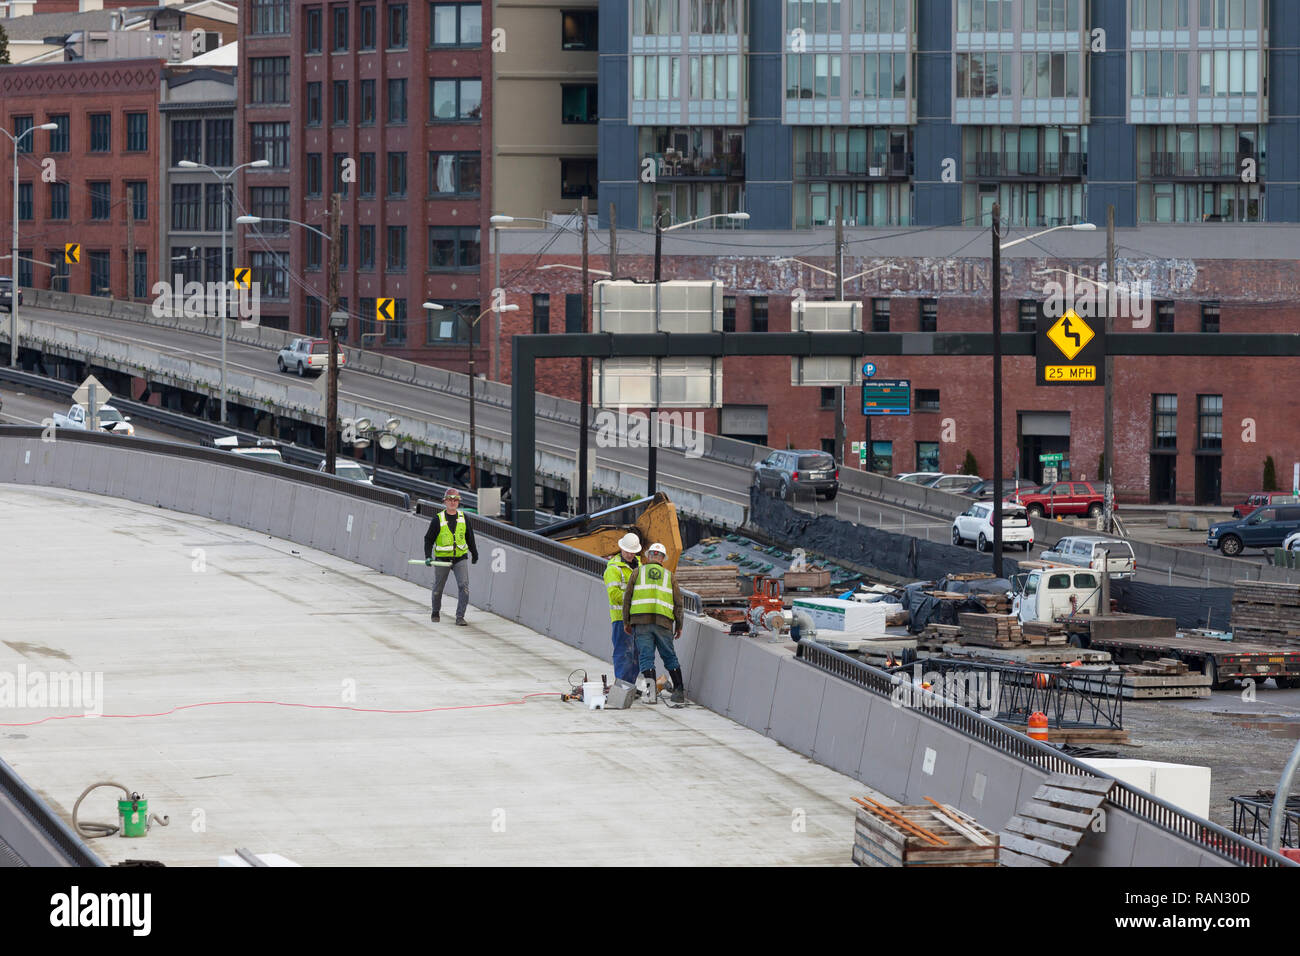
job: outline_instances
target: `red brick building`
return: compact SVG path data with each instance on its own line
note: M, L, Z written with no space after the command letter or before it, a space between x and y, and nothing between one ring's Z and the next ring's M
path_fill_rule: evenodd
M1294 358L1115 358L1114 360L1115 480L1120 501L1229 502L1260 487L1266 457L1273 457L1280 485L1290 487L1293 463L1300 459L1300 371ZM1149 315L1115 319L1116 332L1300 332L1300 262L1286 256L1294 238L1275 231L1256 240L1263 249L1275 248L1279 258L1120 258L1120 282L1151 282ZM876 470L891 473L919 470L959 471L969 449L983 476L992 476L991 361L989 357L878 357L878 378L911 380L912 408L910 416L872 419ZM864 302L865 329L906 333L989 330L990 324L990 260L971 257L847 258L846 275L889 266L848 285L847 296ZM1096 479L1104 444L1102 387L1037 387L1033 357L1004 358L1004 473L1041 478L1040 454L1062 452L1074 479ZM789 358L731 358L724 361L724 409L707 411L708 429L781 447L834 447L834 390L791 386ZM811 300L833 293L830 276L796 263L776 264L775 256L664 256L665 278L722 279L726 296L726 323L736 331L790 331L792 292L801 288ZM510 335L534 332L562 333L580 319L580 272L564 269L538 271L536 254L518 254L505 242L501 274L524 270L505 290L520 311L502 315L501 366L504 380L510 376ZM1045 282L1063 270L1087 277L1099 275L1097 258L1004 258L1001 324L1005 332L1033 329ZM578 360L549 360L538 367L538 391L577 399ZM846 431L849 441L865 439L859 387L846 389ZM617 260L620 278L651 277L653 258L623 251ZM547 253L543 262L579 264L571 242L560 255ZM1220 234L1218 255L1232 254L1235 235ZM803 256L810 264L833 270L831 258ZM591 268L609 269L604 254L592 256Z
M158 223L160 214L158 132L158 106L163 70L161 60L134 60L0 67L0 94L5 128L16 135L33 126L56 122L60 129L28 133L19 149L19 284L143 301L158 273ZM0 218L9 221L12 215L11 146L6 142L4 189L0 191ZM64 245L80 243L80 262L64 265Z
M352 316L345 340L429 363L464 369L472 327L488 288L480 283L481 247L489 213L482 197L490 194L491 51L491 4L403 2L292 3L286 0L263 0L240 19L239 163L268 157L273 167L242 172L238 214L299 220L326 232L331 192L342 192L339 304ZM298 226L237 226L237 257L262 285L263 313L287 315L287 328L316 335L327 329L329 242ZM396 322L376 323L374 306L379 298L395 299ZM421 305L432 298L446 311L428 313Z

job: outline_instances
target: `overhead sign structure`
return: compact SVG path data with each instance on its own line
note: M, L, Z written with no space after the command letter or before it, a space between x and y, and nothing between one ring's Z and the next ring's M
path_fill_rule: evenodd
M911 400L910 380L875 380L863 385L863 415L868 416L909 416Z
M65 243L65 264L74 264L79 263L80 247L80 243Z
M379 321L393 321L395 317L393 310L395 300L392 298L378 298L376 301L376 319Z
M251 267L236 267L233 274L236 288L241 289L249 289L251 278Z
M1037 385L1104 385L1105 371L1105 320L1084 320L1071 309L1058 318L1039 316L1036 341Z

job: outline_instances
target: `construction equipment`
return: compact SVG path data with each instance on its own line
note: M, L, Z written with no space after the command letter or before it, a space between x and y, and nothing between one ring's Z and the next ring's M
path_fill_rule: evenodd
M663 565L675 572L683 547L675 506L662 491L651 498L643 498L618 507L575 517L543 529L539 533L582 551L604 558L619 551L618 540L630 530L637 532L644 547L652 542L662 542L668 554Z

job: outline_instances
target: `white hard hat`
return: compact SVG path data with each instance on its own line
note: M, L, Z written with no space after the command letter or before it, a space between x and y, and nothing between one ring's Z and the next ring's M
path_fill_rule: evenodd
M641 550L641 546L638 537L634 534L629 532L619 540L618 545L621 550L633 554L639 554Z
M667 552L666 547L661 543L652 543L646 550L647 555L653 552L657 552L666 556Z

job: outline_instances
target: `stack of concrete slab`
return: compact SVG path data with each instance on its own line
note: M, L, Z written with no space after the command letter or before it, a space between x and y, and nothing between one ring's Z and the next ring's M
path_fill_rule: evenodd
M1235 640L1267 645L1300 647L1300 585L1254 581L1237 581L1234 585L1231 626Z

